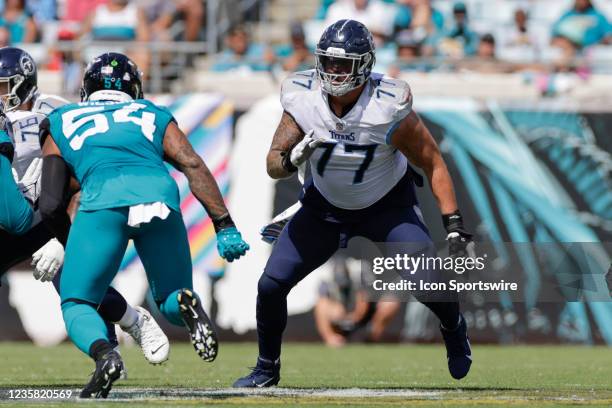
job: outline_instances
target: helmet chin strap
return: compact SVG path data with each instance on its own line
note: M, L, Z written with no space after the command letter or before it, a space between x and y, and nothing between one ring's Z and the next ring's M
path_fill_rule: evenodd
M87 99L89 101L105 101L124 102L128 102L134 100L131 96L124 92L113 90L100 90L91 94Z

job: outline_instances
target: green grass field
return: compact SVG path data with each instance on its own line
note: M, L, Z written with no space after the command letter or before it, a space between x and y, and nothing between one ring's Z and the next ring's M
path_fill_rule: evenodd
M447 372L443 347L439 345L356 345L336 350L317 345L291 344L284 345L282 380L279 388L254 392L237 392L229 388L237 377L246 374L256 357L256 344L223 344L218 359L212 364L200 362L189 344L173 344L169 361L161 366L148 366L137 348L123 348L122 353L128 369L129 378L116 383L108 400L101 403L87 403L86 406L124 406L127 398L131 407L180 405L185 406L284 406L297 405L307 407L332 406L435 406L461 407L468 406L612 406L612 349L601 347L522 347L474 346L475 362L468 377L461 381L454 381ZM24 407L36 405L29 402L7 400L7 390L28 388L73 389L75 393L86 381L93 368L92 362L69 344L51 348L39 348L23 343L0 343L0 383L4 399L0 403ZM47 400L38 402L38 406L50 407L79 404L75 400L61 402Z

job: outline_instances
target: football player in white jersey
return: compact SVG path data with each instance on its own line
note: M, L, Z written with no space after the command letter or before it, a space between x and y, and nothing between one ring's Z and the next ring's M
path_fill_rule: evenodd
M11 153L13 180L4 181L15 183L31 206L34 214L19 224L25 226L19 231L4 227L0 221L0 247L4 249L0 253L0 276L10 268L32 256L33 260L35 278L43 281L52 281L59 293L59 273L64 257L64 248L66 237L54 237L49 228L40 221L40 217L35 210L40 190L40 179L42 167L41 152L39 141L39 125L46 116L57 107L69 102L58 96L39 93L37 83L37 68L31 56L22 49L11 47L0 48L0 96L6 117L7 134L11 140L2 145ZM118 324L122 329L131 335L140 346L146 359L153 364L159 364L167 360L169 353L169 343L166 336L147 310L140 307L132 308L121 295L111 286L98 310L105 320L112 340L117 345L114 324ZM17 197L5 194L14 190L14 188L0 190L0 200L10 204L8 200L16 201ZM17 206L4 205L0 211ZM0 215L0 220L8 218L9 214L5 217Z
M280 357L282 336L287 320L287 296L293 286L326 261L352 236L362 236L374 242L387 243L415 243L429 255L435 255L429 233L423 221L413 185L423 186L423 179L409 166L408 161L424 170L442 214L451 256L465 256L473 246L471 235L465 231L456 201L452 180L435 141L412 107L412 96L408 83L371 72L375 59L373 37L364 25L354 20L341 20L326 28L315 50L316 69L293 74L282 83L281 100L284 111L267 157L267 173L274 179L289 177L304 163L309 162L312 177L305 182L300 199L302 205L282 230L258 283L257 322L259 353L256 366L250 374L236 381L233 387L265 387L275 385L280 381ZM459 302L453 293L427 294L417 293L417 297L441 320L440 328L446 346L449 371L453 378L460 379L467 375L471 365L471 351L465 321L459 310ZM444 279L435 272L426 276L435 279Z

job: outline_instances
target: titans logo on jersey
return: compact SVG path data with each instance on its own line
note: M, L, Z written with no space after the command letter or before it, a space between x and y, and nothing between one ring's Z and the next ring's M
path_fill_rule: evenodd
M41 125L41 135L43 139L50 132L64 159L72 169L81 186L80 209L89 211L111 208L123 207L146 203L162 202L172 209L180 212L178 187L168 172L163 160L163 140L167 126L174 118L168 110L158 106L147 100L139 100L124 102L94 101L68 105L53 111Z
M316 187L329 202L339 208L354 210L368 207L380 199L393 188L407 171L407 159L388 142L397 125L412 111L412 96L408 84L404 81L387 78L380 74L373 73L367 81L359 99L349 112L341 118L336 116L329 107L326 93L321 91L315 70L294 73L282 83L281 102L283 107L304 131L314 130L314 137L329 140L313 153L310 159L313 181Z

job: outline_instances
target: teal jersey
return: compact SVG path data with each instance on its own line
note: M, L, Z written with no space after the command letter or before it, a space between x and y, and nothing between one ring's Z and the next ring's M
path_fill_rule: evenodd
M163 159L163 140L167 126L175 119L166 108L160 107L147 100L137 100L128 102L93 101L67 105L57 108L48 116L50 133L59 148L64 159L71 168L81 186L80 209L87 211L121 207L157 202L162 202L175 211L180 211L178 187L166 168Z
M12 142L9 136L6 131L2 130L0 130L0 144L4 143L8 143L12 144Z

